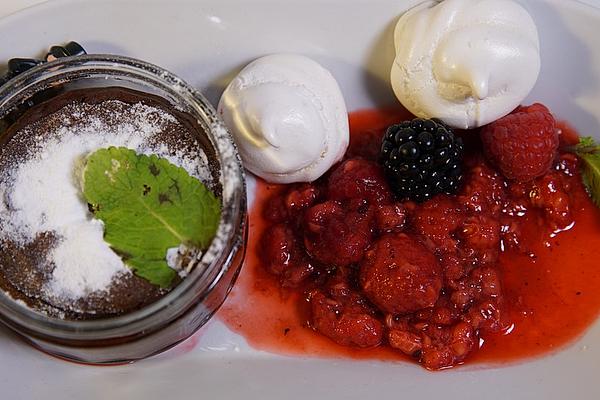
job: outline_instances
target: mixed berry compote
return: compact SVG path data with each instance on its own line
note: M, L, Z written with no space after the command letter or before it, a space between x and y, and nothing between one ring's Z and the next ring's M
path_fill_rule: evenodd
M600 211L593 205L582 183L577 156L561 151L549 172L526 184L507 180L483 157L478 132L462 132L465 148L462 183L456 195L440 194L423 203L396 200L377 161L383 135L388 125L412 118L404 111L359 111L350 115L351 143L344 159L317 182L287 185L269 185L260 180L250 220L249 252L244 272L220 315L230 328L243 334L253 346L288 353L386 359L409 358L432 370L448 368L468 360L500 362L547 353L576 338L594 321L600 309L600 273L595 268L594 249L600 246ZM561 123L560 144L570 144L577 136Z

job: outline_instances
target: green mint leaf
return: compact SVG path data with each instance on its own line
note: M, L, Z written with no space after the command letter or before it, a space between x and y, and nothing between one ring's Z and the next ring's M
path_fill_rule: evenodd
M582 174L583 180L595 204L600 208L600 153L585 153L579 155L583 161Z
M592 137L585 137L580 139L580 142L575 147L575 152L583 162L582 165L582 177L585 184L592 199L597 206L600 207L600 146L596 144Z
M590 136L586 137L584 137L580 138L580 142L577 144L577 148L584 148L593 147L595 146L595 142L593 138Z
M88 156L83 172L83 194L96 218L104 222L104 239L140 277L162 287L170 286L177 273L166 264L166 251L181 244L202 249L207 248L216 232L221 214L220 202L199 180L191 176L182 168L175 166L165 159L154 156L139 155L134 151L120 146L97 150Z

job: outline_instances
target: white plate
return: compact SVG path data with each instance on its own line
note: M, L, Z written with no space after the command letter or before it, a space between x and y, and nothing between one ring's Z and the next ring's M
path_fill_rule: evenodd
M600 324L596 325L572 346L551 356L503 368L465 368L432 374L412 364L282 357L249 349L242 338L231 333L217 320L213 320L193 338L165 354L130 366L112 367L87 367L56 360L33 349L4 329L0 329L0 399L161 399L170 398L331 399L396 398L442 398L529 399L600 399ZM50 2L21 12L0 21L0 61L17 56L41 55L50 44L78 40L91 52L110 52L141 58L164 66L201 88L215 104L223 87L235 71L255 57L278 51L299 52L312 56L329 68L338 79L351 110L394 102L387 78L393 52L391 31L398 14L419 0L329 0L320 2L303 0L276 1L210 0L194 3L187 1L113 1L98 2ZM539 81L528 101L541 101L549 106L559 118L567 119L582 133L600 135L600 11L575 1L549 0L523 2L538 24L542 46L542 70ZM14 0L5 10L16 9Z

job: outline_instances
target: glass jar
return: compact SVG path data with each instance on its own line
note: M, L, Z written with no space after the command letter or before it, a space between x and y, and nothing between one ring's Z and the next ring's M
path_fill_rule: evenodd
M8 127L31 107L69 90L104 87L122 87L161 97L178 110L195 119L208 140L203 140L212 148L205 152L209 159L209 167L221 186L222 214L217 234L194 270L171 291L155 302L141 309L120 316L95 320L65 320L48 316L29 308L0 291L0 320L41 350L63 358L83 363L104 364L128 362L144 358L168 349L190 336L212 316L224 301L238 274L244 258L247 225L245 177L237 150L229 134L213 108L201 94L170 72L145 62L125 57L109 55L85 55L61 59L35 67L0 86L0 140Z

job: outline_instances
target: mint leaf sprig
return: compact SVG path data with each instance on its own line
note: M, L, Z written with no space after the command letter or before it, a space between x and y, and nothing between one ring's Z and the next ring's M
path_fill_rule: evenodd
M143 155L122 147L112 147L98 150L88 156L83 172L83 194L94 216L104 222L104 239L111 247L136 274L154 284L164 288L171 286L177 273L168 266L166 259L167 250L182 245L203 250L208 247L217 230L221 213L220 201L197 179L191 176L183 169L156 155Z
M585 184L592 199L597 206L600 207L600 145L598 145L592 137L582 137L577 145L570 147L569 150L574 153L583 161L582 166L582 177Z

